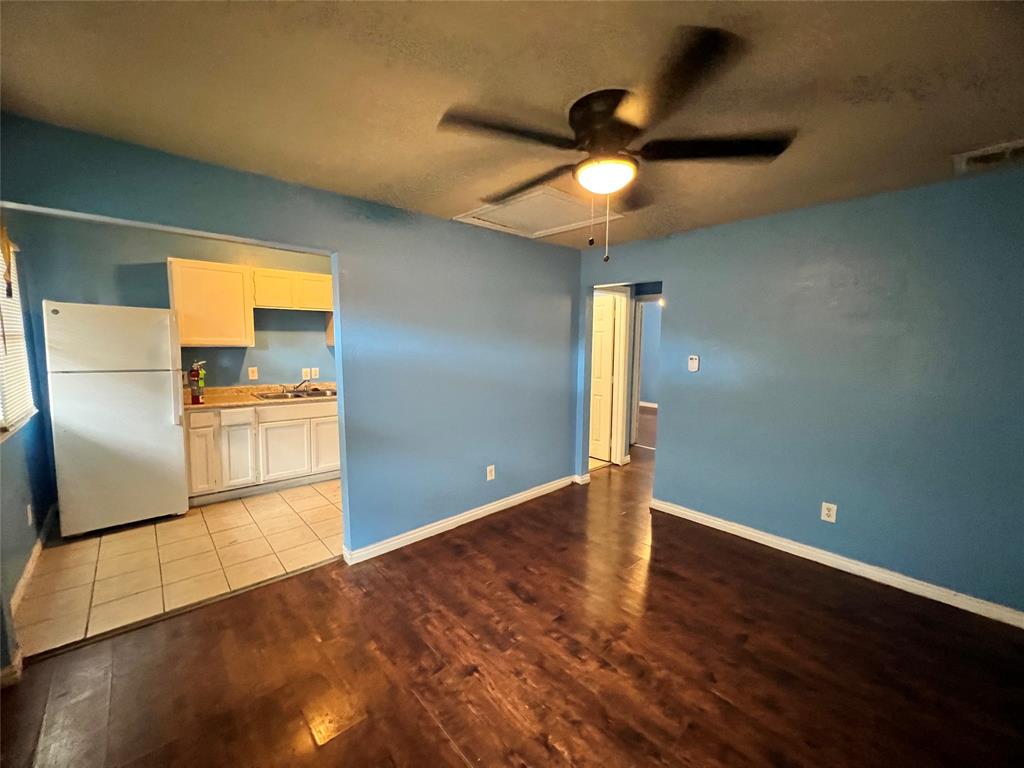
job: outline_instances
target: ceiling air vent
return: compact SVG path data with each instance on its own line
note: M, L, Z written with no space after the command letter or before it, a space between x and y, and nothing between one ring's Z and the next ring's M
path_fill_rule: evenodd
M1024 139L998 144L959 154L953 156L954 170L957 175L996 168L1024 162Z
M484 206L455 217L454 220L534 239L588 226L591 222L591 206L589 201L581 200L551 187L541 187L502 203ZM604 199L597 199L594 210L594 222L604 222ZM610 219L620 219L622 215L612 210Z

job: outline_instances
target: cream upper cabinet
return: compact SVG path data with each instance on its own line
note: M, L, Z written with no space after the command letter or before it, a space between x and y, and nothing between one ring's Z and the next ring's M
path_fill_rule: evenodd
M253 307L253 286L250 267L240 265L172 258L168 262L171 307L176 315L181 346L242 347L254 346Z
M324 311L333 311L332 276L312 273L297 273L296 284L296 297L299 308Z
M323 311L331 311L333 304L331 275L262 268L253 268L255 307Z
M292 308L295 302L294 280L292 272L283 270L253 268L253 274L255 305L262 308Z

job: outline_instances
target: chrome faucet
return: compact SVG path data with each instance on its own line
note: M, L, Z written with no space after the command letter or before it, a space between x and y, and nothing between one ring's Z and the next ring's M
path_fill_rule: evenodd
M293 392L297 392L305 385L311 382L312 379L307 378L292 387L291 390ZM282 392L288 392L288 385L281 384Z

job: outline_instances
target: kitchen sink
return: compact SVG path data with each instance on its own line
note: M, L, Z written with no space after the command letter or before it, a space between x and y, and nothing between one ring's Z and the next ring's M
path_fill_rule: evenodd
M275 393L260 393L255 396L264 400L284 400L314 398L335 397L337 393L335 390L304 390L302 391L274 392Z

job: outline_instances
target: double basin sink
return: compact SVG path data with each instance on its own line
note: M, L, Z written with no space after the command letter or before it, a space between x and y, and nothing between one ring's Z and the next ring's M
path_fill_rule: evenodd
M337 393L332 389L324 390L306 390L268 393L260 393L255 395L258 399L268 400L316 399L321 398L336 397Z

